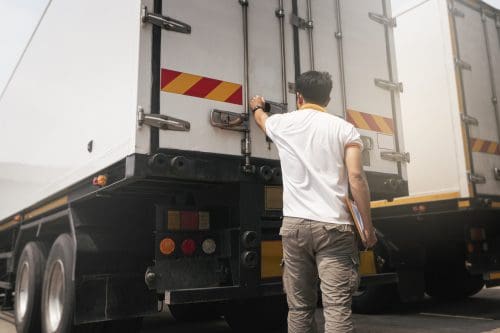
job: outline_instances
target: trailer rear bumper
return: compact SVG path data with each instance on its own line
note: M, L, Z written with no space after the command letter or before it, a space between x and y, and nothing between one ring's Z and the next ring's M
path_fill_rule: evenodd
M256 288L249 288L242 286L233 286L217 287L193 289L175 290L165 292L165 296L164 303L168 305L175 304L195 303L206 302L219 302L237 299L273 296L283 294L282 282L273 282L269 283L263 284Z

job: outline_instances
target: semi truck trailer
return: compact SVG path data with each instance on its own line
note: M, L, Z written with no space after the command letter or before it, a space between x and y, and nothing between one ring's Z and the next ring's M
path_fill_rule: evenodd
M464 296L464 280L493 285L498 279L498 231L499 183L492 173L499 154L473 152L465 119L461 94L462 70L452 47L451 28L441 31L440 45L418 50L422 54L412 67L410 48L415 50L419 37L399 35L401 39L414 38L416 44L401 48L394 40L405 27L405 15L393 18L389 0L304 0L215 0L74 1L50 0L0 99L0 286L4 291L4 308L13 307L17 332L139 331L142 317L169 308L177 318L194 318L220 310L232 328L241 330L282 323L286 310L281 282L281 243L278 233L282 215L281 171L276 146L259 131L249 114L247 97L257 93L266 97L270 114L295 110L294 80L297 75L311 69L329 71L335 79L328 111L355 124L364 141L363 161L371 192L374 221L381 240L373 251L362 251L359 267L362 276L360 289L354 298L354 308L360 311L373 311L393 302L396 296L407 300L420 298L425 291L440 298L435 285L454 285L451 295ZM433 106L419 75L435 72L420 64L436 51L446 66L436 84L446 84L445 91L432 90ZM442 28L451 17L445 0L431 2L445 12L434 18ZM499 13L481 2L473 2L490 20ZM487 160L485 169L471 169L473 158ZM492 117L491 105L476 112ZM476 139L495 141L480 132ZM429 116L426 125L417 127L419 120ZM478 185L481 171L487 182ZM448 132L436 131L441 124Z

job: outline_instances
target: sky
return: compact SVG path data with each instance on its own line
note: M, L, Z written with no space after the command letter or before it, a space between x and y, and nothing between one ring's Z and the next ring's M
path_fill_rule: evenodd
M33 31L48 1L49 0L0 0L0 92L2 91ZM392 5L394 9L411 0L392 0ZM495 7L500 8L500 0L488 0L484 1Z

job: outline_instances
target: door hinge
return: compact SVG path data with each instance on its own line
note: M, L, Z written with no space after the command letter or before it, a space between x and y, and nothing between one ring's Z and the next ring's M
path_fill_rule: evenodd
M469 115L467 115L463 113L461 113L461 118L463 122L467 125L472 126L478 126L479 124L478 119Z
M393 82L388 80L378 79L374 79L374 81L375 85L383 89L387 90L403 92L403 86L402 82Z
M191 26L181 21L172 18L149 12L145 5L142 10L142 19L141 17L143 23L149 23L166 30L187 34L191 34Z
M402 153L400 152L394 152L390 151L388 152L381 152L380 157L384 160L406 163L410 163L410 154L407 152Z
M292 14L290 17L290 23L294 26L300 29L313 29L313 21L311 20L307 20L296 15Z
M138 114L137 121L139 127L146 125L164 130L183 131L190 131L190 123L184 120L179 119L159 114L146 114L142 108L138 108Z
M393 28L397 26L397 23L395 18L392 18L382 15L371 12L369 12L368 15L370 19L376 22L387 26Z
M455 63L458 68L465 70L472 70L471 64L468 63L458 58L455 58Z
M486 177L482 175L478 174L468 173L468 176L469 182L476 184L485 184L486 182Z
M496 96L493 96L491 100L492 100L492 103L496 105L498 102L498 100Z
M212 126L223 129L228 130L242 132L248 132L248 116L244 113L240 113L221 110L213 109L210 114L210 122Z
M465 14L454 6L453 2L450 2L448 5L448 9L452 15L456 16L457 17L461 17L461 18L465 17Z

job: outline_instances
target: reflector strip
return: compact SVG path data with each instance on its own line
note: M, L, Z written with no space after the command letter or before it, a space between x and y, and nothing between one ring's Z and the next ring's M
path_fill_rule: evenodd
M423 196L417 196L411 197L411 196L395 198L393 201L382 200L376 201L371 201L371 208L377 208L394 206L428 202L447 200L459 198L459 192L452 192L448 193L438 194Z
M500 145L496 142L474 138L470 138L472 150L474 152L488 153L489 154L500 155Z
M362 275L372 275L377 273L376 268L375 260L375 256L373 251L360 251L359 256L360 256L360 260L359 273Z
M193 74L180 72L167 69L161 69L161 90L167 92L195 97L230 103L235 104L242 105L242 85L235 83L220 80L201 76Z
M198 230L199 227L198 222L199 217L198 216L198 212L190 211L181 211L180 215L181 217L181 229L184 230Z
M178 211L169 210L167 214L167 229L170 230L180 230L180 212Z
M282 275L281 262L283 256L282 247L282 242L278 240L274 241L261 241L261 278L267 278L278 277Z
M202 230L206 230L210 229L210 217L209 212L200 211L199 214L199 229Z
M347 121L354 125L356 127L361 129L374 131L390 135L394 135L394 124L392 119L376 115L361 112L347 109Z
M459 200L458 203L458 207L461 208L469 208L470 206L470 201L468 200Z

